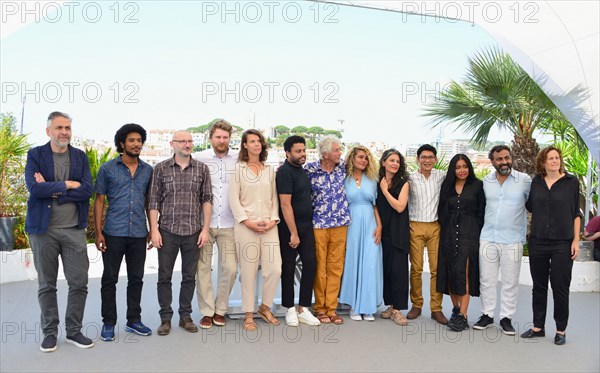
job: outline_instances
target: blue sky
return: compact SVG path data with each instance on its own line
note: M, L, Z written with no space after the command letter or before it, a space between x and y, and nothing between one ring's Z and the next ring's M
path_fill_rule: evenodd
M467 57L479 49L494 45L494 41L479 27L470 24L368 9L308 2L253 2L227 2L227 14L223 2L160 1L117 2L76 2L71 23L67 12L42 14L39 23L33 22L2 40L0 62L2 86L2 112L11 111L21 120L21 94L28 89L24 127L33 143L45 143L44 118L53 110L66 111L74 117L73 132L86 138L110 139L123 123L136 122L147 128L184 128L205 123L216 117L222 117L247 128L255 116L257 127L313 125L336 129L339 119L344 119L345 141L385 141L391 145L433 142L439 131L427 127L427 119L420 116L424 99L431 101L433 97L422 92L461 78L466 70ZM442 135L448 138L465 137L448 129ZM509 140L508 133L496 133L494 139ZM413 94L407 95L407 88L418 90ZM222 97L223 88L231 92ZM82 8L87 8L87 20Z

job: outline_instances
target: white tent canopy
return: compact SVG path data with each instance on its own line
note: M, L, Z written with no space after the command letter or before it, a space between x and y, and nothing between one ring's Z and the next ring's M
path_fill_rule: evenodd
M503 49L508 52L541 87L575 127L584 140L596 162L600 165L600 128L598 120L600 79L600 64L599 57L600 35L599 31L600 1L500 1L399 1L395 0L375 1L331 1L315 0L354 6L380 9L433 17L460 20L478 25L491 34ZM582 88L590 95L582 101L580 95L572 90L577 87Z

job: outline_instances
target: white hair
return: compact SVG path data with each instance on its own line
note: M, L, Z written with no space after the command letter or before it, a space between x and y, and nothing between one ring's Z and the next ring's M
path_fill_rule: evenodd
M321 159L323 159L325 154L331 152L334 143L339 145L340 144L340 140L336 137L332 135L328 135L326 136L325 136L319 141L318 146L319 152Z

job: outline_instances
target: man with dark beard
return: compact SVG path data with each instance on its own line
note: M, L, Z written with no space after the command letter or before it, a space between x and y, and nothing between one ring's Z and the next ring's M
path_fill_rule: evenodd
M514 335L515 331L511 321L516 309L521 261L526 234L526 213L525 204L528 198L532 179L526 174L513 170L510 148L504 145L499 145L492 148L489 153L489 158L496 171L489 174L484 178L484 189L486 200L485 217L484 224L480 237L480 296L483 314L473 328L480 330L486 329L492 325L496 303L498 273L501 273L501 291L500 326L503 332L508 335Z
M276 177L276 183L280 204L280 211L279 216L283 218L278 226L282 264L281 284L282 306L287 307L286 322L288 326L298 326L300 322L313 326L320 325L320 321L307 309L311 306L316 265L315 241L312 222L312 213L311 188L309 179L302 166L306 162L305 140L302 136L293 135L286 139L284 146L287 159L277 172ZM302 262L299 302L297 310L294 306L294 279L296 264L296 259L299 254Z
M127 264L128 283L127 288L127 322L123 329L141 336L148 336L153 332L141 322L141 309L140 304L142 291L148 232L146 222L147 215L145 209L148 190L153 168L138 158L146 139L146 131L138 124L125 124L115 134L114 141L116 149L120 156L103 164L99 169L94 189L95 193L94 212L96 238L95 243L97 248L102 254L104 268L101 283L101 290L103 327L101 333L101 340L112 341L115 337L114 329L117 321L116 290L121 264L124 256ZM102 224L105 199L109 200L104 226Z

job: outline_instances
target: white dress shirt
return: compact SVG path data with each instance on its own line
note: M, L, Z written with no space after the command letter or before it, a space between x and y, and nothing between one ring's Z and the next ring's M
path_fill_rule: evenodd
M217 156L212 148L200 152L196 158L208 166L211 178L211 182L213 197L212 213L210 227L213 228L232 228L234 225L234 218L229 203L229 185L233 180L235 173L235 167L238 157L238 153L230 150L225 156L221 158Z

